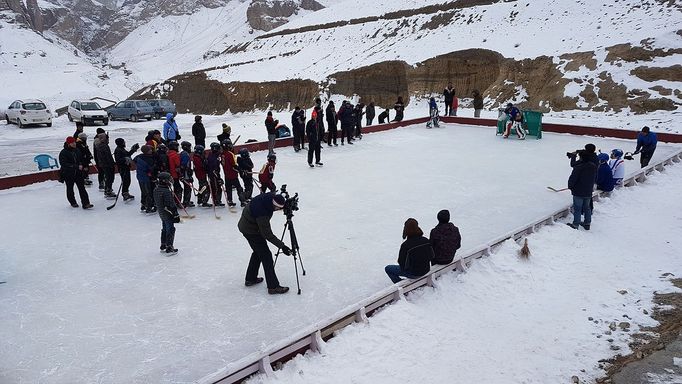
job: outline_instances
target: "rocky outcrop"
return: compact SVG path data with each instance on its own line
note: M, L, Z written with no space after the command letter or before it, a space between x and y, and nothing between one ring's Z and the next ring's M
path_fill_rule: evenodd
M269 31L278 27L288 22L288 18L297 13L300 9L315 11L325 8L314 0L300 0L296 1L292 0L253 0L250 5L247 11L247 19L251 27L256 30Z

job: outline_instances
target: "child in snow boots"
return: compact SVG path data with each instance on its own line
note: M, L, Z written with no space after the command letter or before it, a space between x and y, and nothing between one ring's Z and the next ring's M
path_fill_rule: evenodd
M161 239L161 243L160 250L168 255L177 253L178 249L174 248L175 228L174 224L180 222L180 218L173 195L170 189L172 178L168 172L161 172L158 176L158 184L153 194L156 208L162 222Z
M274 172L276 164L276 155L272 154L273 155L268 155L266 164L264 164L259 173L259 180L261 184L260 189L261 193L265 193L268 189L272 192L276 192L277 189L273 181L274 176Z
M125 141L122 137L115 140L116 148L113 155L121 177L121 188L124 201L132 200L135 197L129 193L129 187L131 183L130 168L132 161L132 156L139 148L139 144L134 144L129 151L125 149Z
M427 128L432 128L433 126L438 127L439 127L439 114L438 107L436 101L434 97L431 97L429 103L429 111L430 119L428 123L427 121Z

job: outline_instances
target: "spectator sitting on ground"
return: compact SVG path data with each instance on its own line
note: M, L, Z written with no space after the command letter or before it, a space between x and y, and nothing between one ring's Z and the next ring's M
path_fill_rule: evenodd
M461 246L461 236L458 228L454 224L450 222L450 214L448 210L442 210L437 214L438 224L430 231L430 240L434 254L434 258L431 262L432 265L446 265L452 262L457 251Z
M621 185L625 174L625 170L623 156L623 151L620 149L612 149L609 164L609 168L610 166L613 176L615 185Z
M598 155L599 165L597 171L597 177L596 179L597 189L606 192L610 192L614 189L615 183L612 171L608 163L609 159L609 155L605 153L601 153Z
M403 239L407 239L401 245L398 258L398 265L386 265L385 271L394 284L402 280L400 276L408 278L416 278L424 275L430 271L430 262L434 257L433 249L428 239L423 236L423 231L419 228L417 220L410 218L404 223L403 235Z

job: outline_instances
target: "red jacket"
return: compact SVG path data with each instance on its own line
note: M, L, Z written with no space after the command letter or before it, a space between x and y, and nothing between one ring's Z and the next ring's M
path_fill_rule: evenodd
M230 179L230 180L238 178L237 163L236 155L232 152L226 150L223 155L224 157L223 166L226 179Z
M194 167L194 171L197 178L197 179L202 180L206 180L207 175L204 166L204 160L200 155L196 153L192 155L192 160Z
M169 150L167 156L168 156L169 170L170 173L173 179L178 179L179 175L178 171L180 167L181 161L180 162L180 157L177 151L173 150Z
M457 97L454 97L452 102L451 106L453 109L457 109L458 107L458 102L459 102Z
M259 180L262 184L264 183L269 185L271 182L274 176L275 164L269 162L265 164L264 164L260 172L259 173Z

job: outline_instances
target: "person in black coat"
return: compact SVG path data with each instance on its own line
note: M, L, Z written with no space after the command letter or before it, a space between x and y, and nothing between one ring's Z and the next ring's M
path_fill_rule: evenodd
M302 148L305 149L304 143L305 129L305 111L300 108L300 106L296 106L291 118L292 127L293 133L294 150L297 152L301 150Z
M320 142L320 147L325 141L325 137L324 114L324 109L322 106L321 98L317 98L314 109L316 113L317 119L317 125L319 133L318 137Z
M479 91L474 89L473 94L473 101L474 113L474 117L480 117L481 112L484 106L483 98Z
M205 147L206 130L202 122L202 116L195 116L195 122L192 126L192 134L195 140L195 145L201 145Z
M109 144L109 136L105 133L101 133L96 136L97 142L95 148L98 170L104 174L104 197L113 197L117 196L113 193L114 171L114 164L115 164Z
M344 136L346 137L349 144L353 144L352 139L353 130L355 125L355 119L353 110L354 108L352 104L348 101L344 101L338 112L339 119L341 123L341 145L344 145Z
M403 100L401 96L399 96L397 101L394 105L394 108L396 112L396 115L393 121L394 122L399 122L403 120L404 116L404 112L405 106L403 102Z
M566 224L577 230L581 225L586 230L590 230L592 209L590 205L597 173L597 165L592 161L591 156L595 153L591 153L587 150L580 150L576 152L567 154L571 159L572 172L568 180L568 188L571 190L573 198L573 222ZM581 222L581 215L584 215L584 221ZM580 158L577 161L576 156Z
M362 116L366 113L362 110L364 109L364 104L362 103L357 103L354 109L355 123L354 138L362 139Z
M84 184L87 186L92 184L92 182L89 178L89 169L93 156L87 144L87 134L83 132L78 135L76 139L76 149L80 152L82 169L84 180Z
M334 146L338 146L337 141L338 131L337 133L338 118L333 101L329 101L328 105L326 109L326 116L328 127L328 138L327 140L328 146L332 146L332 141Z
M366 121L366 126L368 126L372 125L374 117L376 112L375 109L375 105L373 101L371 101L367 106L365 109Z
M81 154L76 147L76 140L71 136L67 137L62 150L59 155L59 162L61 167L59 172L60 182L65 182L67 198L72 207L77 208L78 205L75 199L73 188L74 184L77 186L83 209L89 209L93 207L89 200L89 197L85 188L83 174L82 158Z
M324 165L320 161L321 147L321 143L320 139L319 130L317 126L318 118L317 120L316 110L314 110L312 116L311 120L307 123L306 127L306 131L307 137L309 143L308 152L308 163L310 167L314 167L313 162L313 153L315 156L315 164L319 166Z
M158 174L158 184L153 193L155 206L162 222L161 241L160 250L168 254L175 254L178 250L174 248L175 228L174 224L180 222L180 218L170 186L172 182L172 176L167 172L162 172Z
M453 99L454 101L455 90L452 85L452 83L449 83L447 87L443 91L445 106L444 116L449 116L452 107Z
M389 109L385 109L382 113L379 114L378 119L378 123L381 124L382 124L390 120L390 113Z
M125 201L135 198L129 192L129 187L131 183L130 167L132 162L132 156L139 148L139 144L135 143L129 151L125 149L126 144L124 138L118 138L115 140L116 148L114 151L114 157L121 179L121 183L122 195Z
M408 278L414 278L422 276L429 272L430 268L430 263L434 258L434 253L429 239L423 236L423 231L419 228L417 220L410 218L404 223L403 235L403 239L405 239L400 248L398 259L398 265L386 265L385 271L394 284L402 280L400 276Z
M448 210L442 210L437 213L438 225L431 230L429 239L431 243L434 253L434 258L431 262L432 265L446 265L452 262L457 251L461 246L461 236L459 230L454 224L450 222L450 214Z
M253 193L253 171L254 165L249 152L247 148L241 148L239 151L239 156L237 159L239 174L243 181L244 185L244 192L243 194L244 198L247 202L251 200Z

